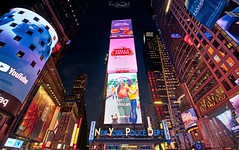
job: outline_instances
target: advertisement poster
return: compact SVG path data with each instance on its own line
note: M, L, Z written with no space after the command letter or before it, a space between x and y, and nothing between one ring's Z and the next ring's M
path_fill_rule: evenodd
M239 132L239 124L238 120L235 119L233 115L231 110L228 110L223 113L217 116L216 118L220 120L225 126L228 130L235 133Z
M109 55L107 68L107 72L110 73L122 73L137 72L137 66L135 49L134 40L133 38L126 38L122 39L110 39Z
M106 99L105 104L105 109L104 124L141 124L142 122L140 103L137 75L136 73L120 73L116 74L108 74L107 87Z
M188 110L183 112L181 115L184 125L186 129L194 125L196 125L196 122L198 119L195 112L193 108L191 108Z
M56 107L55 103L52 100L48 94L43 87L41 85L38 91L34 97L27 111L18 128L16 133L23 136L37 141L42 142L43 139L46 132L49 127L53 117Z
M239 7L236 8L230 12L227 12L222 18L218 19L216 23L233 39L238 45L239 43Z
M57 42L57 35L53 27L43 18L37 14L33 12L26 9L20 8L13 8L10 12L3 15L0 19L0 30L2 31L0 34L0 46L1 44L0 53L0 90L4 91L15 97L16 97L22 104L30 90L52 52L52 50Z
M205 26L210 29L212 29L218 19L224 8L226 4L226 0L186 0L184 4L185 4L186 9L200 22Z
M126 19L124 20L113 20L111 24L111 31L110 38L122 38L133 37L133 32L131 19Z

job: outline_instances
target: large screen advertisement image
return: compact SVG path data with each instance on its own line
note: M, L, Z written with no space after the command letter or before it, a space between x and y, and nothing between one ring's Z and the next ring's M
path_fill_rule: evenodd
M22 104L35 81L39 75L46 62L50 56L57 42L57 35L53 27L43 18L34 12L26 9L20 8L14 8L0 18L0 83L0 90L4 91L10 94L18 99Z
M40 85L39 89L34 97L21 122L17 129L16 134L32 139L37 141L42 142L42 141L47 130L48 129L53 118L54 113L56 109L56 105L55 104L50 97L42 85L41 87Z
M107 68L107 72L110 73L122 73L137 72L137 66L135 49L134 40L133 38L127 38L123 39L110 39L109 55Z
M233 10L228 12L221 18L217 20L217 24L230 36L239 46L239 7L238 7Z
M217 119L221 121L221 122L230 132L235 133L239 132L239 120L234 117L236 116L234 116L232 111L230 110L228 110L224 112L217 116L216 117Z
M113 20L111 24L111 31L110 38L118 38L133 37L133 32L131 19L126 19L124 20Z
M142 122L140 103L138 85L137 74L135 73L120 73L118 74L108 74L107 87L106 99L105 103L105 107L104 124L141 124Z
M226 0L186 0L184 4L187 9L191 14L192 15L200 22L205 26L210 29L212 29L216 22L223 10L226 4Z
M188 109L188 110L183 112L181 115L185 128L186 129L191 127L197 124L196 123L196 122L198 119L195 112L193 108L192 108Z

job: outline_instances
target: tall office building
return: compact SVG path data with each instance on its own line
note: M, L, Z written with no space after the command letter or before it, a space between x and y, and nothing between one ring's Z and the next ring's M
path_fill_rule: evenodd
M0 11L1 15L5 13L9 10L16 7L26 8L35 12L47 20L52 25L46 27L42 30L40 25L38 31L25 31L30 36L38 33L40 34L44 33L45 29L51 31L51 26L54 28L59 38L57 42L57 36L52 36L52 45L56 45L53 50L51 46L52 55L48 60L43 68L37 70L38 79L37 80L30 89L25 100L22 97L23 104L14 121L14 117L8 119L6 111L0 113L1 117L1 135L0 140L3 140L2 144L7 147L24 148L36 149L38 148L49 147L55 133L53 132L59 120L58 116L62 102L65 97L65 91L57 70L66 51L71 39L73 38L88 6L88 1L82 1L71 0L65 1L30 1L20 1L14 2L10 1L1 2L5 8ZM33 22L42 21L38 15L27 15L23 10L17 14L22 15L23 19L19 21L26 24L30 24ZM22 48L16 56L24 59L26 55L25 48ZM25 38L19 37L20 33L16 36L15 41L22 42ZM37 50L36 45L30 45L28 48L32 51ZM41 63L33 61L30 66L34 67ZM1 48L3 51L3 46L7 44L7 43L1 40ZM46 58L44 53L40 58L44 63ZM43 48L48 40L39 43ZM15 85L19 89L14 91L22 92L20 91L25 89ZM39 123L33 124L34 119L39 120ZM29 116L33 115L35 112L35 118L33 117L29 120ZM19 18L15 20L15 25L19 25L17 21ZM5 139L1 136L9 136L9 138ZM10 17L13 19L18 15L15 15ZM13 122L12 126L8 126L6 123L10 124ZM7 129L8 130L7 135L4 134ZM25 95L23 91L20 95ZM11 109L16 111L19 109ZM20 65L20 62L15 61ZM48 51L46 54L50 54ZM29 71L31 69L25 69ZM1 32L3 31L1 27ZM35 18L31 17L35 16Z
M162 37L156 32L146 32L144 36L144 56L145 66L148 78L149 92L152 100L150 104L146 110L150 112L151 116L151 120L154 127L159 127L162 120L165 119L172 124L168 127L172 130L172 135L174 135L174 131L180 130L180 123L182 123L181 118L179 112L179 105L178 107L175 91L176 93L176 88L179 84L179 80L178 80L174 69L168 56L167 52L167 48L164 44Z
M85 101L84 101L86 89L87 81L87 74L80 74L77 76L72 88L72 95L76 96L74 100L77 105L78 109L78 114L81 121L79 125L79 134L77 142L77 144L76 148L81 149L86 149L87 143L88 145L87 139L88 141L88 128L87 119L86 108Z
M103 113L100 117L99 129L96 125L96 121L92 121L89 135L90 149L96 149L104 147L105 150L116 149L155 149L156 144L163 142L167 142L170 143L171 141L166 121L161 121L164 122L162 126L158 126L154 128L150 125L150 121L146 121L147 114L142 115L140 104L141 99L140 98L137 74L138 71L136 57L136 53L131 19L126 19L122 20L113 20L111 23L111 29L109 51L105 83L104 94L102 93L104 106Z
M177 90L177 98L181 100L181 104L182 118L184 122L185 128L193 137L194 141L199 141L203 142L204 146L213 148L218 147L229 148L238 148L238 112L237 107L239 90L238 83L239 57L238 40L237 35L233 33L239 28L234 29L234 22L239 21L235 15L239 8L237 1L229 1L225 4L224 2L215 2L216 5L212 5L213 1L205 1L203 7L196 14L191 12L193 8L189 9L190 6L197 6L193 1L159 1L153 0L151 4L153 11L153 17L168 46L168 52L179 78L181 84ZM201 18L205 13L214 15Z

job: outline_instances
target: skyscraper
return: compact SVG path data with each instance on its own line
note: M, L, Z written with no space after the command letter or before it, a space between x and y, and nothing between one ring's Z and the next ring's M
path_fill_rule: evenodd
M239 58L238 41L231 27L229 26L232 22L237 20L233 15L238 9L238 4L233 1L228 1L223 11L213 24L212 28L207 27L203 22L203 21L192 15L190 11L185 8L186 4L184 0L179 1L152 1L153 17L160 31L165 39L169 51L168 53L178 75L181 85L177 91L177 98L180 98L182 105L187 107L181 107L182 114L190 114L191 120L184 120L184 122L189 121L191 122L190 127L185 124L186 130L192 134L194 142L198 140L203 141L205 147L225 147L238 147L237 128L239 122L236 119L238 115L237 108L238 94L238 76L239 64L237 62ZM192 108L196 113L196 117L191 114L189 110ZM206 13L204 8L198 13ZM211 19L212 15L207 17L203 19ZM231 122L232 125L228 126L226 122ZM226 130L222 133L219 129ZM205 1L205 4L212 1ZM208 7L209 5L204 5L204 7ZM217 10L213 6L212 9ZM221 119L223 115L224 119ZM186 119L190 118L182 118Z
M169 128L172 130L172 134L174 134L173 131L180 130L180 123L182 123L181 118L179 112L179 107L177 103L176 93L176 88L179 84L173 65L172 65L167 53L167 48L164 42L163 37L156 32L146 32L144 36L144 56L145 66L147 74L148 79L149 91L151 98L152 99L150 104L146 110L150 112L153 126L157 128L159 127L162 120L165 119L171 124Z

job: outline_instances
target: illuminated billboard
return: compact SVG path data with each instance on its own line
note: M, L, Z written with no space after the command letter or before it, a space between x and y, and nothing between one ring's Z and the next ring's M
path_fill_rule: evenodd
M108 74L107 86L107 90L105 106L104 124L141 124L142 122L140 103L138 87L137 73L119 73L117 74Z
M234 108L237 113L239 114L239 94L237 94L237 95L230 99L230 101Z
M58 40L57 35L53 27L43 18L34 12L26 9L20 8L14 8L0 18L0 70L0 90L4 91L17 98L22 104L45 64L52 52L52 50L55 46Z
M235 132L239 132L239 124L238 120L235 119L233 115L231 110L228 110L224 112L217 116L215 117L218 119L222 122L229 131L233 132L237 133Z
M216 22L223 10L226 4L226 0L186 0L184 4L187 9L191 14L193 16L200 22L205 26L210 29L212 29Z
M107 72L110 73L124 73L133 72L137 72L137 66L135 49L134 40L133 38L122 38L120 39L110 39L109 55L107 68Z
M239 43L239 15L238 16L239 11L239 7L236 8L230 12L227 12L227 14L225 14L222 18L218 19L216 23L233 39L238 45Z
M193 108L191 108L187 110L182 113L181 115L185 128L186 129L192 126L196 125L196 122L198 119L195 112Z
M43 86L40 86L30 105L25 114L23 119L22 119L20 124L17 129L16 134L32 139L37 141L42 142L43 139L47 130L50 126L51 122L53 118L56 107L55 103L53 102L51 98L46 91Z
M111 24L111 31L110 38L118 38L133 37L133 35L132 24L131 19L127 19L123 20L113 20Z

